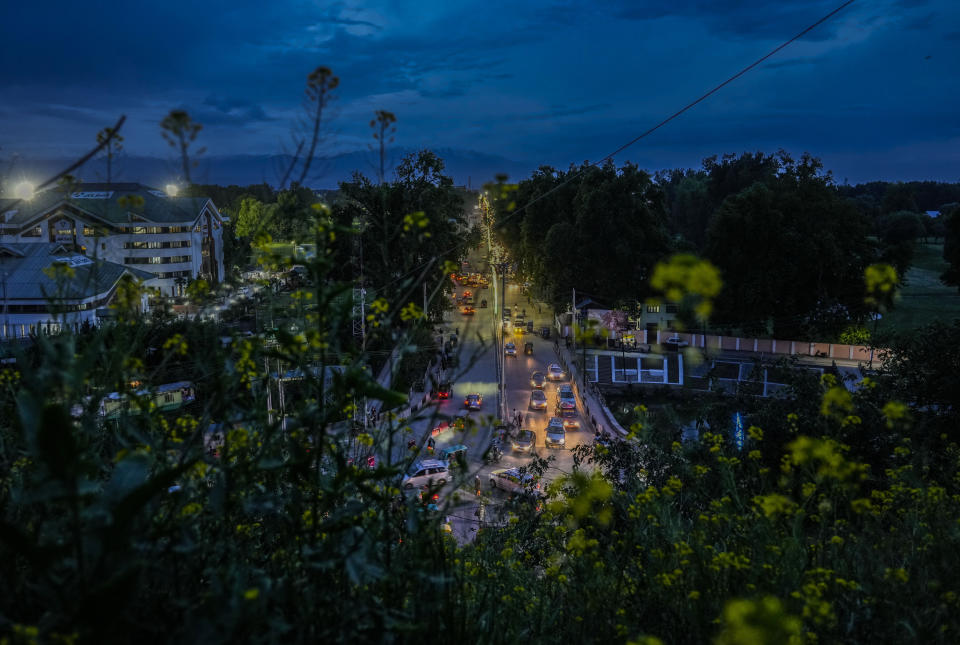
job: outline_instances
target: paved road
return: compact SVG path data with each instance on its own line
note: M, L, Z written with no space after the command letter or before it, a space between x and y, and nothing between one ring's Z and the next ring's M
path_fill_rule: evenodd
M488 308L477 307L475 315L463 316L457 308L453 313L444 340L459 326L460 366L451 373L456 374L451 398L423 410L412 419L413 439L423 443L440 420L449 419L464 408L464 399L468 394L479 393L483 396L482 410L469 414L476 426L464 432L448 430L436 436L436 452L460 443L467 446L467 470L458 482L449 483L441 492L441 501L449 504L446 508L454 534L461 541L472 539L479 522L476 516L479 500L475 493L475 477L479 474L486 522L495 523L500 520L500 511L509 494L490 488L490 473L497 469L523 466L530 463L533 456L511 452L508 445L499 463L484 464L482 456L490 444L498 413L498 359L502 350L497 346L496 334L500 324L500 313L494 314L494 298L500 295L500 283L485 290L469 289L475 292L476 300L487 299ZM572 455L568 449L584 441L592 441L592 436L586 428L567 433L567 449L547 449L544 444L545 429L555 403L557 383L547 384L548 412L529 411L530 377L533 371L545 371L549 364L556 361L552 339L546 340L537 335L527 334L516 336L507 329L507 340L514 339L520 351L517 358L503 358L504 370L505 409L509 418L515 408L523 412L525 419L524 426L535 431L536 451L540 457L552 459L543 484L572 469ZM542 315L521 295L517 285L507 283L506 304L512 309L514 304L527 309L527 319L534 321L535 329L550 325L550 315L545 309ZM486 264L475 253L471 260L471 270L485 270ZM534 344L533 356L523 355L523 346L527 341ZM468 288L456 287L457 295Z
M518 348L518 358L506 358L505 363L505 385L508 416L512 416L514 409L523 414L523 427L534 430L536 437L536 453L543 458L553 457L551 465L544 478L548 483L562 473L571 473L573 460L570 450L581 443L592 443L593 437L582 417L582 410L578 410L578 418L581 423L581 430L566 432L566 449L546 448L545 443L545 430L549 420L554 414L557 387L562 383L569 383L569 378L559 382L548 382L544 390L547 396L547 411L529 410L529 403L531 390L530 379L534 371L546 373L548 364L557 362L554 346L555 331L552 327L551 314L545 308L538 314L537 304L532 304L521 295L518 286L507 283L507 305L513 309L513 303L526 310L526 319L534 321L534 330L538 331L543 326L551 326L551 339L543 339L537 334L515 335L508 328L507 337L511 336ZM530 457L505 455L502 464L508 467L519 466L529 462ZM523 349L526 342L534 343L533 356L524 355Z

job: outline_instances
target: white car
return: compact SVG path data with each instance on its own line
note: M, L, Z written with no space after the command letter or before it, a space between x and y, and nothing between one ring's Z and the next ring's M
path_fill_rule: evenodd
M504 490L512 493L531 494L538 495L540 486L535 477L530 473L520 474L519 469L514 468L494 470L490 475L490 488Z
M529 404L529 408L535 410L546 410L547 406L547 398L543 391L539 389L535 389L531 392Z
M665 340L662 344L672 346L677 348L689 346L689 342L682 339L679 335L675 335Z
M449 474L447 464L440 460L432 459L415 462L408 475L403 478L402 485L404 489L422 488L429 485L442 486L446 484L449 478Z
M559 364L553 363L548 366L547 371L547 379L554 381L560 381L565 379L566 377L565 371L563 369Z

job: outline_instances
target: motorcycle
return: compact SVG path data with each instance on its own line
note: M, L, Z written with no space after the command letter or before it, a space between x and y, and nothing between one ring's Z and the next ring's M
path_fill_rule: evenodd
M483 458L485 463L499 462L503 455L503 452L499 442L495 440L484 454Z

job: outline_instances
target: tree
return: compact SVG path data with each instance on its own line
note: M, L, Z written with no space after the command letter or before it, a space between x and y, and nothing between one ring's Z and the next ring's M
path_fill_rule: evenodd
M881 243L880 256L881 261L891 264L897 269L899 275L904 276L909 268L913 257L916 240L925 233L925 229L922 217L917 213L910 211L897 211L880 217L875 224L875 229Z
M519 182L516 191L501 192L494 204L499 239L519 262L522 274L530 278L543 297L558 308L568 301L571 286L613 304L629 302L647 296L649 274L656 261L669 251L669 242L664 225L664 207L661 191L648 174L630 163L618 169L611 161L598 168L588 164L562 172L543 166L529 179Z
M239 208L235 217L237 236L249 240L253 239L259 232L267 232L266 227L265 215L266 211L265 205L260 201L253 197L245 197L241 199Z
M941 213L939 217L944 218L944 235L943 258L949 265L947 270L942 274L941 279L945 284L957 286L960 291L960 206L955 206L947 213Z
M202 125L192 120L187 112L183 110L172 110L161 122L161 133L165 141L176 150L180 157L181 168L186 184L191 184L190 169L198 163L190 158L190 148L202 129ZM193 152L194 157L201 154L206 150L201 148Z
M764 331L772 320L775 333L789 336L801 333L836 334L852 320L863 315L863 270L874 258L874 251L867 239L866 222L851 204L837 195L828 176L820 174L820 162L806 155L797 162L781 156L777 178L768 184L760 182L724 200L709 228L706 256L722 270L725 288L717 304L716 325ZM805 329L806 323L818 320L813 329Z
M395 124L397 120L396 116L391 112L384 110L375 110L375 118L370 121L370 126L373 131L373 138L377 143L379 154L379 162L378 183L383 184L385 180L385 172L386 144L394 141L393 135L396 131Z

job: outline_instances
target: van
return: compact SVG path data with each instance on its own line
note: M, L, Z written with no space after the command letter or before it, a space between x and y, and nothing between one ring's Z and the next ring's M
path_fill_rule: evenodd
M403 488L409 490L415 487L420 488L430 485L435 486L444 486L447 482L449 478L448 466L446 462L436 459L428 459L415 462L411 468L408 475L404 477L402 484Z

